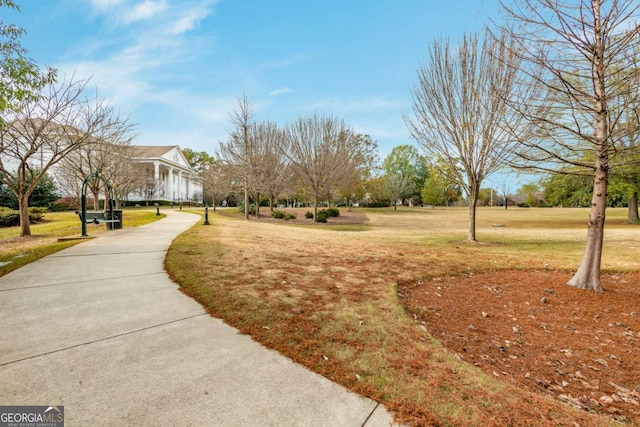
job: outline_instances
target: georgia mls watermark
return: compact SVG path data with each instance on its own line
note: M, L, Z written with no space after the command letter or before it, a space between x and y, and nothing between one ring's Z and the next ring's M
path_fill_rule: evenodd
M0 406L0 427L64 427L64 406Z

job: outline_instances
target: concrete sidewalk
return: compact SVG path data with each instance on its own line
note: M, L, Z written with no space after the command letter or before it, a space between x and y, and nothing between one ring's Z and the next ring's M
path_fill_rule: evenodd
M200 219L197 215L168 211L168 218L139 228L113 231L42 259L0 278L0 405L64 405L66 425L145 426L389 426L393 420L382 405L357 395L266 348L206 313L200 305L181 293L162 269L167 248L175 237Z

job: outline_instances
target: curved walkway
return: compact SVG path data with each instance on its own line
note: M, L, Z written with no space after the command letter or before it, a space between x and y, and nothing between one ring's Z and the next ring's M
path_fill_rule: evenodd
M170 211L165 219L138 228L113 231L39 260L0 278L0 405L64 405L66 425L145 426L317 426L373 427L390 425L391 417L382 405L357 395L266 348L206 313L200 305L182 294L163 270L165 254L172 240L199 220L200 216Z

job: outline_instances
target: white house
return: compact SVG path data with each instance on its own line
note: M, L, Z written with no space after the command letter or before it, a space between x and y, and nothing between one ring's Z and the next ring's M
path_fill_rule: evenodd
M131 145L132 154L131 158L139 167L144 176L144 180L147 184L145 188L129 193L127 201L160 200L185 203L189 202L202 203L203 199L203 180L197 175L184 156L180 147L176 145L168 146L143 146Z

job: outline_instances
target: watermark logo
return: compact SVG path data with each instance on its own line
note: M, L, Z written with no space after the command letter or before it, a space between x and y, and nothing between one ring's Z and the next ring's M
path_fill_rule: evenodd
M0 406L0 427L64 427L64 406Z

